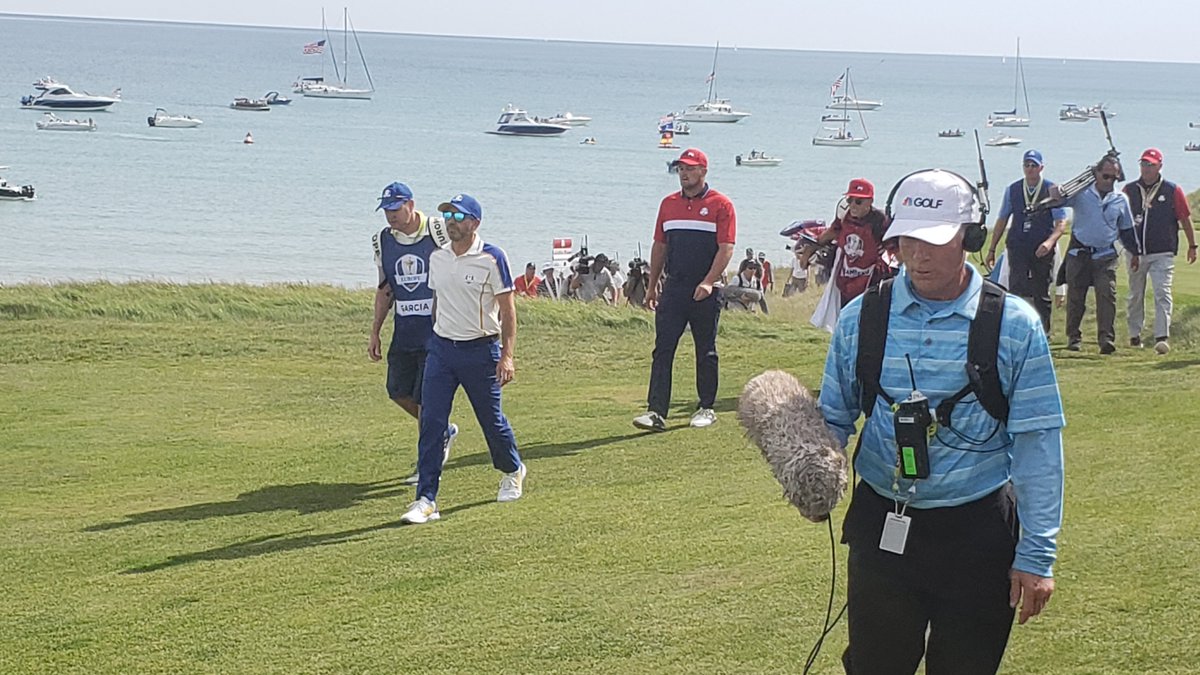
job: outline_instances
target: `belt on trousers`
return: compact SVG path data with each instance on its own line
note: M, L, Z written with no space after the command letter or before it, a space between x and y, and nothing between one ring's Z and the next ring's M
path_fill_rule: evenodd
M444 342L456 347L467 347L478 346L492 343L499 339L498 335L493 334L469 340L455 340L438 336L437 337Z

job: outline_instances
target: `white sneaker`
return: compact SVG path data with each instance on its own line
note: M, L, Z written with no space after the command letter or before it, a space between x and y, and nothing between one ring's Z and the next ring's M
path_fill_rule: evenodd
M522 462L517 471L505 474L500 482L497 500L499 502L508 502L517 500L522 496L523 490L523 481L527 473L526 467Z
M653 411L649 411L644 414L637 417L633 420L633 425L640 429L655 431L665 431L666 427L665 422L659 414Z
M711 409L705 408L701 408L694 413L690 421L690 426L694 428L702 428L710 426L716 422L717 418L715 412Z
M457 425L452 423L448 425L443 447L444 455L442 465L445 466L450 456L451 447L459 431ZM417 485L419 482L419 471L416 471L402 481L407 485Z
M436 504L424 497L422 497L411 504L406 512L402 515L400 519L402 523L411 524L423 524L427 522L440 519L440 514L437 509Z

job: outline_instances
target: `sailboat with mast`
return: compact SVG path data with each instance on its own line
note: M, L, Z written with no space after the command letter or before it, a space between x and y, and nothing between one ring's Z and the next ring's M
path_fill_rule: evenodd
M348 16L348 9L344 8L343 27L343 59L340 70L336 58L336 51L332 46L323 12L323 28L326 34L326 40L331 46L329 51L337 80L332 82L326 80L304 87L301 93L306 97L319 98L370 100L374 92L374 85L359 41ZM348 47L350 34L352 34L370 89L353 88L348 85L349 74L348 69Z
M812 138L812 145L817 146L846 147L858 147L863 145L869 138L862 112L873 108L865 107L848 107L843 109L842 115L827 119L830 116L822 116L822 127ZM842 75L831 85L831 96L834 100L849 101L859 101L850 76L850 70L848 67ZM851 125L852 120L850 112L856 112L859 124L863 134L855 136ZM838 90L844 82L846 95L838 96ZM824 126L827 122L837 120L839 126Z
M714 91L717 74L717 67L719 51L719 42L717 42L714 54L712 70L707 79L708 93L704 101L698 104L689 106L681 113L676 116L677 120L684 122L706 122L735 123L752 114L748 112L734 110L729 99L716 98Z
M1020 51L1020 39L1017 40L1014 91L1014 105L1011 111L996 111L989 115L987 122L988 127L1030 127L1029 109L1029 103ZM1025 116L1018 114L1020 98L1023 95L1025 106Z

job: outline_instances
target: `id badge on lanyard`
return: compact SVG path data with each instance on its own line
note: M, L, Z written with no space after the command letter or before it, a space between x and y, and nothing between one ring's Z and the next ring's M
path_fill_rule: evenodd
M904 555L912 517L905 515L908 503L915 493L915 482L910 488L904 502L894 498L895 510L886 514L879 546L881 550L898 555ZM899 496L898 484L894 482L892 491Z

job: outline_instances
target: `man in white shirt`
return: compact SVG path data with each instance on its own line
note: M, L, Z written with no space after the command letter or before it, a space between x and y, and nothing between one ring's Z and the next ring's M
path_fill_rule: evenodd
M503 473L497 498L500 503L521 498L526 468L519 455L514 433L501 408L501 387L513 379L516 320L513 282L506 254L499 247L485 243L477 234L483 209L471 195L460 194L439 206L451 244L430 254L428 286L434 292L433 331L424 371L420 417L417 498L401 518L403 523L418 524L441 518L436 505L442 467L442 445L457 388L461 385L466 392L486 438L494 467Z

